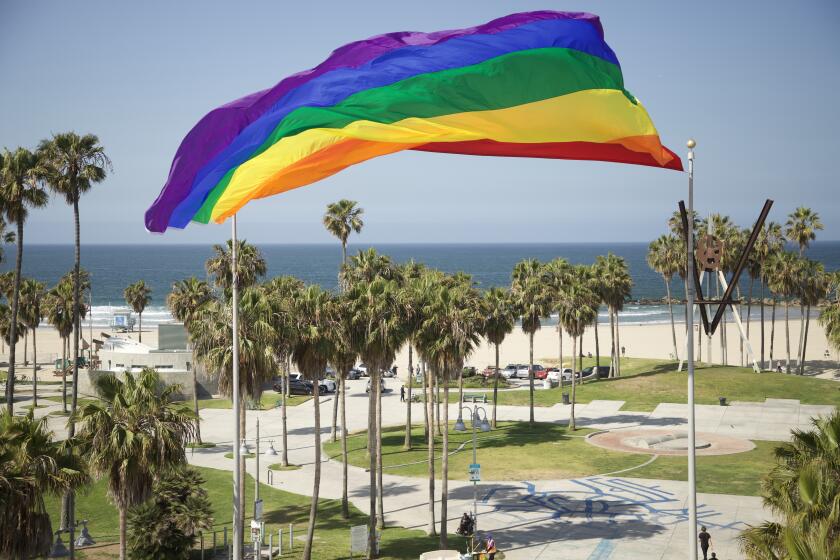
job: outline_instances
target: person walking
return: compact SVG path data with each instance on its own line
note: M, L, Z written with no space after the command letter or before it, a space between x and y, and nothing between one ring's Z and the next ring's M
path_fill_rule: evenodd
M699 541L704 560L709 560L707 555L711 544L711 537L707 530L706 526L702 526L701 531L698 536Z
M402 385L400 391L400 400L401 402L405 402L405 395L406 391L405 389L405 385Z

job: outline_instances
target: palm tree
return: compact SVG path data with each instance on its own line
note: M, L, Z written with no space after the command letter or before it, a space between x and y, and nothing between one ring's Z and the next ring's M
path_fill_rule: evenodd
M819 322L823 326L829 346L836 352L840 354L840 300L836 299L820 311Z
M287 358L291 353L294 336L293 329L293 318L289 312L290 303L298 297L298 293L304 289L304 283L300 280L291 276L281 276L273 278L262 286L268 298L272 311L270 319L274 332L274 344L275 362L283 364L287 363ZM288 375L284 379L284 389L281 393L281 438L282 442L281 457L281 463L284 467L288 466L287 407L286 399L289 388Z
M348 296L350 319L351 344L353 349L368 366L370 377L368 440L368 448L370 455L370 505L368 558L374 558L376 525L384 526L384 514L381 491L381 413L381 371L394 361L396 350L405 342L405 331L398 287L395 281L376 275L371 281L362 278L355 266L360 263L357 259L345 268L346 278L354 278L353 282L349 284ZM380 270L387 268L384 262L388 259L379 259L381 263L374 268ZM377 257L374 251L370 256Z
M54 440L52 432L48 431L46 416L36 421L31 410L26 416L16 416L4 411L0 413L0 526L4 527L0 534L0 558L17 558L46 557L50 550L53 531L45 505L45 495L58 495L86 484L88 480L84 464L78 454L66 452L65 446L73 444Z
M85 280L82 275L80 249L80 226L79 203L82 194L90 190L94 184L104 181L107 172L111 167L111 163L97 137L91 134L81 136L72 132L55 134L52 139L42 141L38 147L43 159L45 180L50 189L63 196L68 204L72 206L74 217L74 265L72 278L73 294L71 309L73 314L72 387L71 414L68 429L68 438L72 440L75 435L75 421L78 398L78 373L79 341L81 330L81 318L85 309L82 299L83 284ZM72 529L75 524L74 513L74 495L72 490L65 494L63 505L68 526ZM71 539L70 552L73 557L75 544Z
M151 288L148 287L143 280L139 280L125 288L124 295L126 302L139 316L139 342L142 342L142 313L151 300Z
M237 240L237 274L240 290L252 286L267 273L267 263L258 248L244 240ZM225 245L217 244L213 246L214 255L205 262L206 272L213 277L216 286L222 289L227 298L231 298L232 282L232 240L228 240Z
M340 240L342 247L342 266L346 264L347 260L346 248L348 239L351 232L359 233L364 225L361 217L364 212L362 208L358 207L356 201L342 199L337 202L329 204L326 212L323 217L323 223L328 232Z
M543 264L534 259L527 259L516 264L513 270L511 291L521 322L521 328L529 337L529 423L532 428L534 424L534 394L533 357L534 335L541 327L541 318L549 314L551 302L551 295L545 288L545 277Z
M810 321L811 310L812 306L817 306L828 294L830 286L830 281L829 277L826 273L823 264L819 262L805 259L803 266L802 282L800 296L800 300L805 307L805 326L803 330L802 343L799 358L799 374L804 376L804 367Z
M795 253L784 251L773 258L769 264L770 270L769 285L772 290L784 298L785 312L786 352L786 373L790 373L790 342L789 319L789 299L797 294L801 281L802 264L801 260Z
M508 290L494 286L484 294L484 307L483 332L489 343L495 345L495 361L492 418L492 427L496 429L496 408L498 389L499 367L499 347L507 335L511 333L515 325L516 310Z
M626 261L610 252L606 257L598 255L594 267L595 273L603 287L602 300L607 304L610 316L612 359L611 376L620 376L621 372L620 351L620 338L618 314L623 308L625 300L631 295L633 283Z
M365 211L357 206L357 202L344 199L337 202L329 204L323 218L323 223L327 231L339 239L342 246L342 262L339 268L339 281L341 274L341 268L346 265L347 257L346 251L347 241L351 232L359 233L364 225L361 216ZM333 404L333 409L330 438L333 443L336 439L338 409L339 399L335 398Z
M766 369L765 354L765 318L764 311L765 289L768 283L768 263L775 255L783 250L785 241L781 225L772 221L764 224L759 233L755 246L754 252L759 263L759 275L761 292L760 311L761 333L761 365L762 369ZM773 313L775 319L775 300L774 298Z
M575 430L575 415L576 377L579 352L577 346L578 339L583 335L587 326L593 324L597 319L598 308L602 297L591 287L591 283L581 271L577 271L571 277L559 296L558 311L559 320L572 339L572 387L570 421L569 426L571 430Z
M241 291L238 326L240 385L237 389L233 387L232 371L233 361L233 343L231 302L214 300L201 307L191 322L189 333L196 357L205 367L207 371L218 375L218 386L220 394L232 399L234 389L244 396L259 404L264 383L270 380L276 368L276 338L273 319L274 309L268 296L261 287L255 286ZM246 418L246 406L241 406L239 416L240 434L245 434ZM239 491L240 511L244 511L244 477L241 477ZM244 472L244 455L240 455L240 470Z
M187 406L172 400L181 387L174 385L164 386L155 370L147 369L135 376L127 372L123 381L118 380L114 374L108 374L96 380L96 389L100 400L85 404L75 415L80 424L79 439L82 451L94 475L105 478L110 499L119 511L120 560L126 560L126 514L130 508L145 501L150 495L153 482L166 470L186 463L185 446L194 436L195 416Z
M827 560L840 557L840 512L837 505L840 491L840 414L836 411L829 416L813 419L813 430L793 430L790 442L781 444L775 451L776 464L762 481L761 488L764 505L772 511L777 520L750 527L741 533L739 539L742 550L750 560L779 559L806 560L816 559Z
M663 235L650 243L647 259L649 266L661 275L665 284L672 330L672 340L675 360L679 362L679 356L673 310L673 304L670 287L673 277L681 271L682 265L682 257L679 239L672 235Z
M3 202L1 209L6 222L16 224L16 239L17 245L14 282L11 304L10 338L18 340L17 330L18 320L22 262L23 258L24 224L28 216L30 208L44 207L49 199L42 185L44 170L40 155L23 148L18 148L14 152L4 151L0 171L0 198ZM13 413L16 354L15 344L9 347L9 363L6 387L6 403L9 413Z
M348 493L348 461L346 407L346 381L350 370L356 362L357 354L352 348L352 305L345 293L336 300L335 323L329 334L332 338L330 361L335 369L339 384L340 404L340 423L342 458L342 488L341 509L343 518L348 519L350 515Z
M192 321L200 309L213 299L212 289L207 282L194 277L176 282L172 285L172 290L167 297L167 305L174 319L183 323L185 328L189 334ZM200 420L198 404L198 391L197 370L195 357L194 344L192 344L192 366L193 402L196 419L195 431L197 443L202 443L200 428Z
M448 419L449 401L449 381L453 373L461 371L465 360L477 343L481 334L484 317L481 302L481 297L472 285L471 279L465 275L446 278L430 296L425 314L426 318L421 329L420 339L424 356L443 374L444 382L443 435L441 465L442 472L441 490L440 546L442 550L448 547L448 467L449 423Z
M45 289L44 284L33 279L24 279L20 289L20 295L21 309L20 318L23 325L32 331L33 380L33 407L37 406L37 328L43 317L42 305L45 295Z
M295 319L297 336L293 344L292 356L305 377L313 381L313 398L315 449L313 488L306 542L303 554L304 560L310 560L317 514L321 468L321 453L319 380L323 373L333 350L331 332L335 325L335 303L329 293L316 286L310 286L299 293L298 297L291 302L292 315Z
M73 290L72 283L61 281L47 293L44 303L46 319L57 331L62 341L62 398L63 412L67 413L66 369L67 365L67 348L69 344L69 339L73 331Z
M412 448L411 430L412 426L411 410L412 404L412 388L414 379L413 340L422 323L423 318L422 311L426 296L423 286L423 280L426 268L412 260L400 267L398 277L401 284L400 296L403 302L402 306L406 314L404 318L408 348L408 358L406 410L406 423L404 447L407 451Z
M14 231L7 231L7 224L5 219L0 212L0 263L5 262L5 252L3 244L11 244L15 242L16 237ZM5 161L1 152L0 154L0 169L2 169L3 163Z
M801 257L809 246L811 241L815 240L817 231L824 229L818 213L806 207L799 207L789 215L786 224L785 234L788 239L796 243L799 248L799 254Z

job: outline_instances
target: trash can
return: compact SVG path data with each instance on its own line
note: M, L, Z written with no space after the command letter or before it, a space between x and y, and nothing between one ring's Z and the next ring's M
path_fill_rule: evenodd
M720 406L727 406L727 401L726 397L719 397L719 402Z
M570 403L569 393L565 392L563 393L562 394L562 404L567 405L571 404Z

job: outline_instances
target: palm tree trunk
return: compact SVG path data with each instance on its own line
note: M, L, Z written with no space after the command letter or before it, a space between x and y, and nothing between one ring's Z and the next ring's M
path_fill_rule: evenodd
M315 449L313 487L309 516L309 522L307 530L307 537L304 548L303 555L303 560L310 560L314 538L315 525L317 518L318 503L321 471L321 444L320 423L319 384L317 378L313 384L314 416L314 429Z
M434 416L433 403L431 397L431 392L433 384L430 380L427 382L427 375L431 375L431 368L427 372L424 367L423 377L424 391L427 397L424 404L427 420L426 425L426 432L428 459L429 504L429 521L427 527L427 533L430 535L436 535L435 510L435 453L434 430L428 419L431 418L434 424ZM426 394L427 384L429 391Z
M200 422L198 398L197 366L195 358L195 353L193 350L192 355L192 360L191 367L192 371L193 393L193 398L194 412L196 417L195 424L196 444L202 444L200 428Z
M461 406L463 406L463 368L459 371L458 375L459 389L459 411Z
M564 358L563 345L562 326L559 320L559 314L558 316L558 327L559 349L559 362L558 366L561 372L561 383L562 381L563 359Z
M616 342L617 348L619 352L621 351L620 336L620 326L618 312L616 308L615 313L615 322L616 338ZM617 356L617 375L621 377L622 371L622 365L621 361L622 357L621 353L618 353Z
M119 560L127 560L127 534L126 511L126 506L122 506L117 509L119 509L119 532L120 536L119 549Z
M67 406L66 368L67 356L67 341L66 337L61 337L62 345L62 360L61 364L62 384L62 411L65 415L68 413Z
M37 389L37 347L36 334L37 326L32 329L33 347L33 407L37 407L38 403L37 402L38 398Z
M441 507L440 530L439 540L441 549L448 549L448 543L447 520L448 514L448 469L449 465L448 461L449 455L448 451L449 435L448 419L449 391L449 386L447 381L449 374L448 369L443 372L447 379L444 380L444 401L445 401L443 422L446 428L443 433L442 452L442 468L441 491Z
M774 349L775 327L776 305L775 295L772 300L771 323L770 344L769 353L769 357L771 369L773 369L774 355Z
M765 361L765 327L764 323L765 319L764 310L764 300L765 296L764 285L764 281L763 277L759 277L761 294L760 305L760 320L761 324L760 327L761 347L760 351L761 357L761 369L763 370L767 369Z
M412 388L413 380L413 353L411 341L409 342L408 351L408 372L406 396L406 425L404 447L407 450L411 450L412 446L411 435L412 424L411 417Z
M348 461L347 440L346 417L346 372L341 372L340 383L341 398L340 409L342 461L342 494L341 503L342 517L347 520L350 515L349 509L348 488Z
M73 276L73 341L72 364L73 371L72 382L71 414L68 426L68 439L72 439L75 435L75 420L78 398L78 358L79 354L80 318L79 308L80 304L80 226L78 202L78 192L73 199L74 219L75 254ZM74 495L71 495L71 508L69 512L70 543L70 558L75 558L74 528L75 524L75 502Z
M424 440L428 440L428 434L430 427L430 391L428 383L425 365L422 361L419 365L421 371L423 399L424 423Z
M529 424L532 428L535 422L534 417L534 388L533 365L533 351L534 333L533 331L529 333L529 369L528 373L529 383Z
M23 361L24 367L28 365L28 330L24 328L23 338L24 338Z
M786 373L789 374L790 372L790 343L789 320L789 303L787 299L785 299L785 321L786 343Z
M571 407L570 414L569 429L573 431L576 430L575 421L575 407L576 385L576 358L575 360L576 353L577 337L573 336L572 339L572 349L573 353L572 366L572 374L571 378L572 384Z
M679 363L679 354L678 350L673 309L671 293L670 288L670 282L666 279L665 283L666 287L666 292L668 300L669 313L672 331L672 339L674 351L674 359Z
M596 363L595 361L596 369L600 364L600 352L599 341L598 326L598 322L597 309L596 314L594 325L595 342L596 358Z
M334 444L337 440L338 413L338 402L339 398L338 391L340 389L337 389L333 399L332 419L330 437L330 441ZM340 375L339 374L336 367L336 376Z
M440 403L440 380L438 375L434 375L434 394L433 396L435 404L435 422L438 436L442 436L443 434L441 426Z
M23 248L23 224L22 220L18 220L17 227L17 245L13 293L9 335L9 364L7 376L6 391L6 400L7 410L10 416L14 413L14 394L15 372L18 313L19 307L19 296L21 281L22 260Z
M748 293L747 315L746 322L746 337L749 342L750 339L751 308L753 295L754 279L753 277L750 277L750 281Z
M807 344L809 330L810 320L810 309L811 307L810 304L806 307L806 318L802 348L800 362L800 375L804 375L805 360Z
M381 382L376 384L376 432L377 430L376 445L377 474L378 480L377 493L378 527L385 528L383 489L383 479L382 430L382 389Z
M805 327L805 307L800 303L800 328L799 339L797 349L797 361L801 363L802 355L802 351L804 335ZM797 369L799 369L799 363L797 363Z
M281 436L282 442L281 465L285 467L289 466L288 457L287 426L287 393L289 382L289 377L287 374L284 379L284 386L281 392Z
M613 309L610 305L608 309L610 320L611 348L611 361L612 359L610 377L616 377L618 368L618 348L616 345L616 339L615 318Z
M376 393L374 387L379 383L378 378L378 367L374 364L369 364L371 388L369 392L368 435L369 474L370 476L369 491L368 548L368 559L376 558L376 539L377 517L376 513L377 503L377 478L376 474L377 466L376 454L375 450L376 446Z
M142 343L142 312L138 312L139 321L138 342Z
M492 429L497 429L497 403L498 387L499 365L499 344L495 344L495 358L494 381L493 395L492 418ZM562 378L562 363L561 365L561 380Z

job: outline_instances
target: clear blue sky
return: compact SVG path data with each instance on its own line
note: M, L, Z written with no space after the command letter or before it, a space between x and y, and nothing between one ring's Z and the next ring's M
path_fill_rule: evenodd
M821 239L840 239L840 200L835 169L840 110L840 2L584 2L465 0L323 2L99 1L2 0L0 10L0 147L32 146L51 133L68 130L97 133L114 162L114 173L81 202L84 243L207 243L227 237L228 226L193 226L158 237L144 232L143 212L160 191L181 138L204 113L220 104L271 85L291 73L314 66L341 44L389 31L448 29L474 25L512 12L536 9L585 10L601 15L608 41L621 60L628 89L645 104L667 145L683 155L686 138L697 137L697 205L700 212L721 211L745 226L754 220L766 196L777 200L773 218L779 220L797 204L814 207L827 225ZM604 163L455 156L406 152L362 164L318 184L248 205L240 214L241 235L255 242L330 242L319 222L326 203L345 197L358 200L366 211L366 227L358 242L515 242L646 241L665 231L664 222L686 190L685 176L676 172ZM32 214L26 239L36 243L68 242L73 238L70 208L58 202Z

